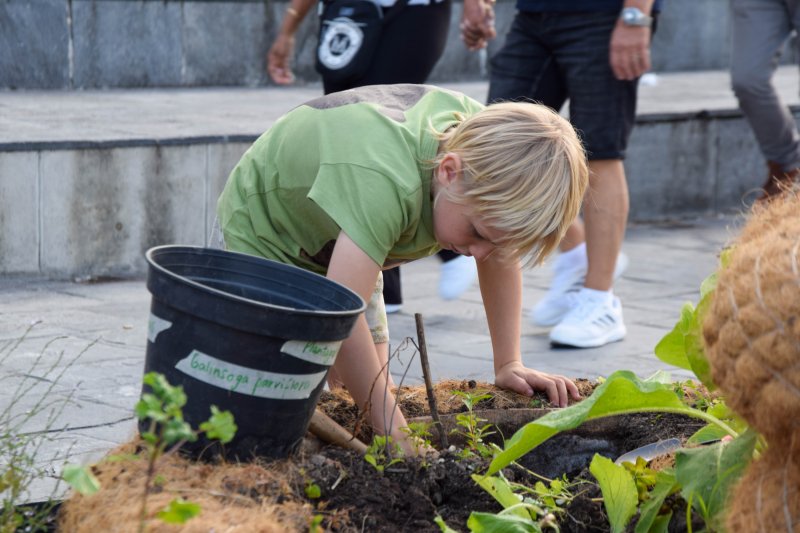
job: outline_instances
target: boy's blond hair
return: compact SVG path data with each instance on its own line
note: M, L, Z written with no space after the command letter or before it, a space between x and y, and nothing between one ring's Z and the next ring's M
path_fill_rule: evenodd
M515 102L505 102L491 105L441 134L436 165L447 152L458 154L462 161L463 187L461 192L446 191L452 200L466 205L491 227L506 234L507 238L499 243L501 252L510 257L523 259L527 266L539 264L556 248L569 226L578 215L588 180L586 156L576 132L568 121L549 108L538 104Z

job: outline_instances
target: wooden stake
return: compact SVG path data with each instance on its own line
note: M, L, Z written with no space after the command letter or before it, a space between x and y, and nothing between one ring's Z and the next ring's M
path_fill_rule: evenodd
M420 359L432 418L438 430L442 450L449 449L449 444L446 431L444 427L440 422L436 399L433 388L428 359L422 316L420 313L415 313L415 317L418 340L418 346L420 353Z

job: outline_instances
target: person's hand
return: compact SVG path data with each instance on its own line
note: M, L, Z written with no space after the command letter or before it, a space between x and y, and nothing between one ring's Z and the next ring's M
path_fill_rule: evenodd
M615 77L621 80L634 80L649 70L651 65L649 48L651 35L651 28L647 27L626 26L620 20L612 32L610 44L610 64Z
M511 390L526 396L531 396L535 390L545 390L552 405L560 407L566 407L570 396L576 400L582 399L575 384L569 379L564 376L544 373L527 368L517 361L506 364L496 372L495 383L499 387Z
M465 0L464 3L461 27L461 38L468 50L473 51L486 47L489 40L494 38L496 34L494 23L495 19L493 7L494 0Z
M294 37L283 34L279 34L275 40L268 53L267 60L267 70L272 80L279 85L286 85L294 82L294 76L291 68L290 63L294 50Z

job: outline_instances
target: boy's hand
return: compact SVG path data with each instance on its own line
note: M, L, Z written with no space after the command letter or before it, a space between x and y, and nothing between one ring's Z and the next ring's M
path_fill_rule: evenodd
M511 390L523 395L531 396L535 390L545 390L552 405L560 407L567 407L569 396L576 400L582 399L574 383L564 376L544 373L527 368L520 362L514 361L502 367L496 372L495 383L499 387Z

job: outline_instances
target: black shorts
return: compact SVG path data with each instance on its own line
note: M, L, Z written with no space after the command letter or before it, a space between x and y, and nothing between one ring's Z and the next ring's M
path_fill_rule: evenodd
M581 138L589 160L623 159L635 118L638 80L624 81L615 78L609 62L609 46L611 34L618 18L618 13L536 13L518 12L501 50L492 58L489 97L488 102L522 100L530 100L542 103L558 111L569 98L569 118Z

